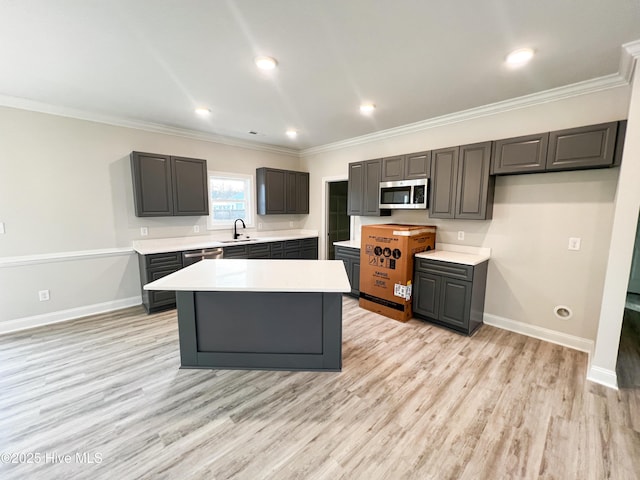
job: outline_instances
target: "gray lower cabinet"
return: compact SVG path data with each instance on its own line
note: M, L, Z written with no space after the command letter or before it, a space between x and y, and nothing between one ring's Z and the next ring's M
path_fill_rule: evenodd
M283 256L280 258L299 259L311 259L318 260L318 239L317 238L311 238L296 240L285 240L283 243Z
M359 298L360 265L360 250L361 249L341 246L335 246L335 260L343 260L351 288L350 295Z
M264 242L252 244L240 245L235 245L224 247L223 258L227 259L231 258L254 259L280 259L284 258L295 259L318 259L318 238L312 238L289 240L274 242Z
M318 259L318 237L272 242L264 242L241 245L231 245L223 248L223 258L230 259L280 259L284 258L297 259ZM147 255L138 254L141 287L150 282L183 268L182 257L182 251ZM143 304L148 313L176 307L176 296L174 291L149 291L142 289Z
M164 216L192 216L209 215L208 205L207 168L206 160L180 157L158 154L138 152L131 152L131 159L135 212L137 217Z
M264 167L256 169L257 214L261 215L274 214L309 214L309 173L269 168Z
M165 253L146 255L138 255L141 287L150 282L154 281L178 270L182 268L182 252L170 252ZM174 308L176 301L175 292L171 291L149 291L141 289L143 305L148 313L170 308Z
M432 152L431 171L430 200L429 217L434 218L451 218L481 220L490 219L492 216L495 178L489 174L491 157L491 142L473 144L436 150Z
M422 318L464 334L471 335L482 323L483 319L488 261L472 266L419 258L415 258L414 276L414 287L412 309L415 317Z
M382 163L381 159L377 159L351 163L348 165L348 215L369 216L390 216L390 210L386 209L381 210L379 207L379 195L382 167Z

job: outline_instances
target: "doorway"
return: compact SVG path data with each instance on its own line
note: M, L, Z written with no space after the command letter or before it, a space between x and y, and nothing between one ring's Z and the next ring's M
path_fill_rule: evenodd
M350 218L347 214L347 201L348 181L336 181L328 182L327 213L327 235L326 258L330 260L335 260L335 249L333 243L337 241L349 240L351 232L350 229Z
M640 217L639 217L633 254L622 327L616 370L619 388L640 388Z

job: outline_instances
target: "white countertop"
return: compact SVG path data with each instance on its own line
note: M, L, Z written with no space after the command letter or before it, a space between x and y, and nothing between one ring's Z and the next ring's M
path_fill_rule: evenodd
M212 259L201 261L159 279L144 286L144 290L197 291L247 291L270 292L335 292L344 293L352 291L343 262L339 260L284 260Z
M136 252L144 255L207 248L227 247L235 245L241 245L262 243L318 237L318 232L310 230L287 230L283 231L257 232L249 238L243 238L244 241L235 242L229 242L231 235L227 234L228 238L222 238L220 233L216 234L170 238L165 238L138 240L133 242L133 248Z
M474 247L451 244L436 244L436 250L429 251L416 254L415 257L446 262L455 263L473 266L481 263L490 259L491 249L482 247Z
M345 241L341 241L333 242L334 247L335 246L339 246L351 248L360 249L361 244L360 240L347 240Z
M436 250L415 254L416 257L461 264L474 266L490 259L491 249L484 247L477 247L452 244L436 243ZM344 241L334 242L334 246L339 246L360 249L360 241L352 240Z

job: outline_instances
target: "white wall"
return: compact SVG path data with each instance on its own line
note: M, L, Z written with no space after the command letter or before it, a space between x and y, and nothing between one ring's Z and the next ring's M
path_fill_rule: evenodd
M591 342L596 336L613 215L613 206L619 169L606 169L574 172L565 172L497 177L493 219L489 221L431 220L425 212L394 212L391 217L360 217L362 223L378 223L399 222L429 224L438 226L437 242L454 243L492 248L488 279L485 312L496 320L509 320L544 329L548 329ZM429 129L423 131L302 156L302 168L310 170L312 202L306 228L322 229L321 179L345 173L349 162L432 149L611 121L626 118L629 99L629 87L623 87L593 94L580 96ZM570 320L560 320L553 313L554 307L561 304L572 307L574 314ZM577 252L567 250L568 237L582 237L582 249ZM459 230L465 231L465 241L459 242L456 235ZM321 243L320 252L326 251Z
M134 213L129 153L134 150L207 159L209 170L229 171L255 175L255 168L265 166L296 169L300 164L297 156L238 147L10 108L0 108L0 221L5 223L6 233L0 236L0 261L22 256L43 255L42 261L20 266L0 267L0 332L4 323L92 305L139 303L139 281L136 255L127 252L101 257L95 255L51 262L61 252L83 252L132 246L132 240L140 238L140 226L149 227L149 238L194 235L193 226L198 224L206 235L206 217L137 218ZM303 216L259 216L264 229L288 227L290 221L300 224ZM50 289L51 301L38 302L37 291Z

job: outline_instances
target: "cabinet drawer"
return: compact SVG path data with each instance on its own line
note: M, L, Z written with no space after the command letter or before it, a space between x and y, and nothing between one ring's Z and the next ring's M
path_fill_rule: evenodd
M317 238L308 238L302 240L302 247L303 249L308 248L313 248L317 246Z
M335 246L335 255L336 259L340 259L346 257L353 259L360 259L360 253L359 249L352 248L346 247Z
M268 259L270 256L270 247L268 243L263 243L259 244L247 245L247 251L249 258L262 259Z
M169 253L163 253L159 254L145 255L145 263L148 269L163 268L169 266L174 266L182 267L182 261L181 252L171 252Z
M247 245L235 245L237 246L224 247L223 252L223 258L247 258L248 256L247 249Z
M285 241L284 242L284 246L285 250L291 250L300 249L301 245L301 244L300 240L287 240Z
M419 271L424 272L441 275L462 280L472 281L473 276L473 266L433 260L429 260L421 258L416 258L415 269Z
M269 242L271 253L281 253L283 250L284 246L284 242L280 241L276 242Z

